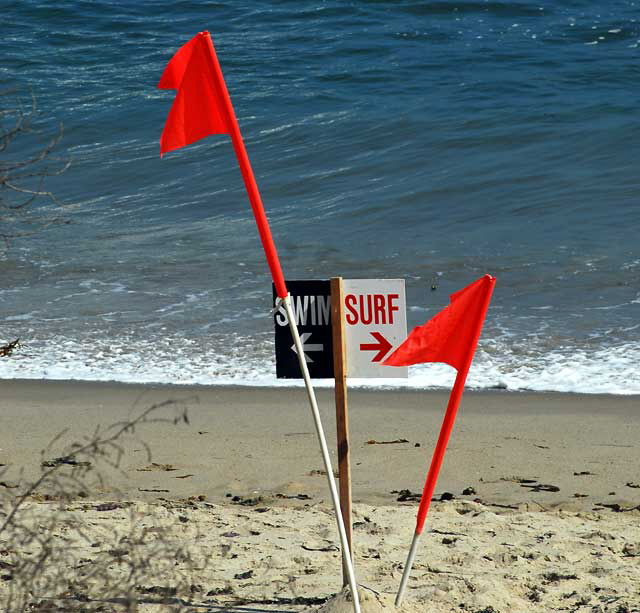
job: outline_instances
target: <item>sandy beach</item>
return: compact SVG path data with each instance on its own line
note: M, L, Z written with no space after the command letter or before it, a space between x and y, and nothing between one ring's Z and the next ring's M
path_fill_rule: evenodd
M6 514L11 497L22 492L49 466L69 486L70 496L61 501L47 484L30 493L21 510L31 525L47 525L47 518L56 517L48 532L54 542L66 543L67 568L83 576L103 551L117 551L124 534L143 551L151 545L134 533L162 525L165 546L189 548L191 564L177 560L151 578L135 577L136 598L159 610L226 611L297 611L323 607L341 586L340 554L322 463L302 389L174 387L63 382L3 381L1 385L0 485ZM444 464L404 608L408 611L640 611L640 419L638 397L495 392L466 392ZM355 563L366 597L365 610L377 610L393 601L413 529L417 496L420 492L448 395L443 392L376 392L354 390L349 393L353 474ZM148 407L175 400L148 415L167 422L140 424L119 438L107 458L94 457L89 468L72 455L88 436L108 437L110 424L133 418ZM14 588L15 552L2 537L2 595ZM335 447L333 391L321 389L319 397L329 442ZM69 600L61 610L74 610L71 603L97 599L87 578L84 592L48 594ZM128 565L110 564L111 581ZM123 604L113 595L106 610L117 610ZM130 550L123 559L135 559Z

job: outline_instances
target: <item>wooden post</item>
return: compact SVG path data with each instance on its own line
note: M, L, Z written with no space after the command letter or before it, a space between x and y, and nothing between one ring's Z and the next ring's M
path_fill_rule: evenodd
M332 330L334 365L338 461L339 489L339 497L342 515L350 551L353 559L351 482L347 390L347 371L343 308L344 302L342 282L342 277L331 278ZM343 562L343 584L348 585L348 577Z

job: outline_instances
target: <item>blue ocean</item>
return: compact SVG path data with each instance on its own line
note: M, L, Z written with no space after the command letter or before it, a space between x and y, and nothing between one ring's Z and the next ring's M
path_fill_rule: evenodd
M159 158L159 138L175 93L155 87L172 54L199 31L210 30L288 279L405 278L409 327L423 323L447 304L449 295L487 272L497 276L495 292L468 382L473 388L625 394L640 394L640 22L640 3L629 0L390 1L294 0L211 1L3 1L0 22L0 113L19 96L27 112L35 99L39 113L32 133L16 137L0 154L0 161L26 159L63 128L63 135L51 155L70 166L43 185L64 206L57 222L10 240L0 256L0 344L19 337L24 345L10 358L0 358L0 378L71 379L174 383L276 385L271 282L230 138L215 135ZM451 385L453 369L437 364L411 367L409 379L354 381L355 385L437 388ZM32 213L46 219L59 205L40 197ZM1 235L16 234L11 214L0 213ZM3 189L0 204L4 209L17 194Z

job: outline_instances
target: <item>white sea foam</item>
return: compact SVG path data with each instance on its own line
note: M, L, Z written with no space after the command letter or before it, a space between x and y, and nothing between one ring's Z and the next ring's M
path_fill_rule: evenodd
M276 379L271 343L264 342L258 354L248 355L252 345L249 339L234 338L231 344L237 348L221 355L214 350L202 350L195 341L180 338L144 343L136 342L134 351L130 341L81 343L61 337L48 345L34 344L20 350L10 358L0 359L0 378L113 381L136 383L189 384L202 385L299 386L301 381ZM588 350L565 347L545 353L507 350L506 345L489 347L490 351L479 350L466 382L469 388L618 394L623 395L640 394L640 343L627 343L603 349ZM451 388L456 372L445 364L424 364L411 367L408 379L350 379L351 387L429 389ZM332 380L317 380L319 387L332 386Z

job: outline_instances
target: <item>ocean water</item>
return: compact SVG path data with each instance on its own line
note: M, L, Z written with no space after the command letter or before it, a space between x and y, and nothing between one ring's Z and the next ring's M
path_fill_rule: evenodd
M72 163L64 174L49 178L45 187L67 206L63 220L32 236L14 239L0 258L0 343L20 336L25 346L10 359L0 358L0 377L275 385L271 285L235 157L227 136L213 136L160 159L158 140L174 94L155 87L173 52L200 30L210 30L255 171L287 279L405 278L409 327L422 323L447 304L449 294L488 272L497 277L496 290L469 379L471 387L640 394L640 181L637 174L640 157L640 3L628 0L508 1L314 1L294 0L215 2L142 0L138 2L21 0L0 6L0 91L20 86L27 106L33 91L41 113L36 125L43 133L16 138L0 159L27 157L62 121L65 135L55 152ZM443 387L453 380L452 368L442 365L413 366L408 381L354 381L375 386ZM2 235L16 228L1 214Z

